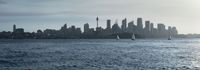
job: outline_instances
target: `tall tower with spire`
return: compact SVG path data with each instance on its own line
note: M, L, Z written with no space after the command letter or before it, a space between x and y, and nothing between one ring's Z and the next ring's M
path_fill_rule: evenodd
M98 29L98 24L99 18L97 17L96 19L97 23L97 27Z

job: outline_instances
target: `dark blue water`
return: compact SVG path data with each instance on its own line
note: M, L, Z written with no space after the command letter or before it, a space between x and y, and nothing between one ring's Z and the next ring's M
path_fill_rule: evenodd
M0 40L0 70L200 70L200 39L178 39L174 40L154 39L141 39L134 41L127 39L122 39L117 41L114 39L93 39L89 40L81 39L82 40L76 39L70 40Z

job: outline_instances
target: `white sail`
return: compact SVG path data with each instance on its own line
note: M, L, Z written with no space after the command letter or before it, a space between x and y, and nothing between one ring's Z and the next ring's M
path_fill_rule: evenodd
M172 36L171 38L171 34L168 39L169 40L171 40Z
M131 39L134 40L135 40L135 37L134 32Z
M119 40L120 39L118 35L117 34L117 38L115 39Z

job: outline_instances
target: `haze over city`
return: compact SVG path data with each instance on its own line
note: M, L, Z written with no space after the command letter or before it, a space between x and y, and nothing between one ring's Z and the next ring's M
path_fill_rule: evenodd
M200 0L0 0L0 70L200 70L200 24Z
M83 28L84 23L89 23L91 27L96 27L96 23L95 19L98 15L99 17L99 26L101 26L105 28L107 18L112 20L112 24L114 24L115 20L117 19L119 23L120 26L121 24L121 20L125 18L129 21L133 20L136 25L136 18L141 17L145 20L149 20L154 23L156 24L158 23L162 23L171 26L176 26L179 31L179 33L183 34L192 33L200 33L199 29L200 23L199 25L200 21L198 18L200 18L200 14L197 12L200 12L200 5L199 7L200 1L198 0L164 0L110 0L98 0L100 1L92 0L0 0L0 25L1 23L0 29L1 31L6 30L12 31L12 25L15 24L25 29L25 31L36 31L37 29L41 29L43 30L48 28L53 29L60 29L61 26L66 23L70 26L73 25Z

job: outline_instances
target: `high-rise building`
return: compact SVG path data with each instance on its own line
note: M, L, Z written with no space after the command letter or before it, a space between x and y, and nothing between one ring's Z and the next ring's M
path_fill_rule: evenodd
M107 29L111 29L111 20L109 18L107 21Z
M75 30L76 35L81 35L81 28L76 28L76 32Z
M177 29L175 28L177 27L172 27L172 33L173 35L177 35L178 33Z
M17 31L16 30L16 25L14 23L13 28L13 32Z
M170 26L168 26L168 35L171 36L173 32L172 31L172 27Z
M143 29L143 27L142 18L137 18L137 25L138 29Z
M171 32L172 31L172 27L170 26L168 26L168 31Z
M165 25L163 24L157 24L158 31L165 31Z
M85 24L84 25L84 33L90 32L89 31L89 24L87 23Z
M134 29L133 30L134 26L134 21L132 21L128 23L128 26L127 31L132 33Z
M71 28L72 31L75 31L76 29L75 25L72 25Z
M123 21L122 19L122 23L121 28L123 32L126 32L127 27L126 23L127 25L127 20L126 17Z
M119 33L121 30L119 26L118 25L117 19L115 23L112 27L113 34L114 33Z
M150 21L145 21L145 29L146 31L150 31L151 30Z
M65 24L61 27L61 31L66 31L67 29L67 24Z
M18 33L24 33L24 29L22 28L16 28L16 25L14 23L13 28L13 32Z
M154 29L154 24L152 22L150 27L151 29L152 32Z
M128 23L128 28L133 28L134 24L134 21L132 21Z
M19 28L14 31L17 33L24 33L24 29L23 28Z

